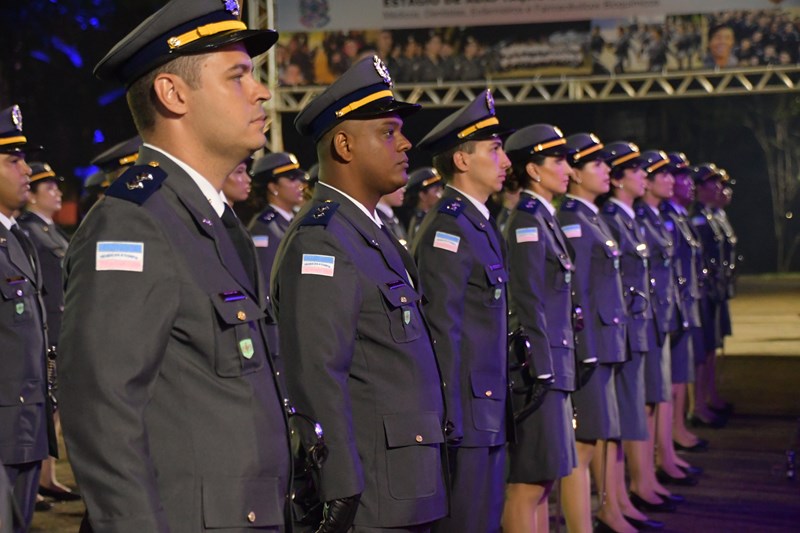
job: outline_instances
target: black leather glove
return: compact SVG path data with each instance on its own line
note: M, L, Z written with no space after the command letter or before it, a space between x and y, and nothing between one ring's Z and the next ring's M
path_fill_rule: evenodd
M317 533L347 533L350 529L353 523L358 507L360 499L360 494L348 497L332 500L325 503L323 514L323 520L316 532Z
M539 408L543 402L546 394L554 382L554 376L544 378L536 378L526 394L526 403L518 410L514 411L514 418L515 422L519 423Z
M578 365L578 389L583 388L589 381L594 372L598 365L597 361L591 362L586 362L580 361Z

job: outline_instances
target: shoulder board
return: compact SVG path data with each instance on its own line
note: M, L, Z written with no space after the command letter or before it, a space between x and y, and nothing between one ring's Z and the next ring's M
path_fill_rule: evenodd
M618 207L616 203L609 201L608 201L603 205L602 210L602 212L605 213L610 214L614 214L618 211Z
M463 201L459 199L448 199L443 202L438 209L438 212L445 213L454 217L458 217L466 207Z
M524 198L517 204L517 209L531 214L535 214L541 204L537 199L533 198Z
M340 204L336 202L324 202L309 211L300 223L300 226L321 226L326 227L329 223Z
M157 165L154 161L152 164L132 166L115 180L105 192L106 196L114 197L129 201L140 205L144 203L153 193L159 189L163 182L167 177L167 173Z
M268 223L275 219L277 213L272 209L268 207L259 215L258 220L259 220L265 223Z
M561 208L562 211L575 211L577 208L579 203L576 199L571 198L566 200L566 201L562 203Z

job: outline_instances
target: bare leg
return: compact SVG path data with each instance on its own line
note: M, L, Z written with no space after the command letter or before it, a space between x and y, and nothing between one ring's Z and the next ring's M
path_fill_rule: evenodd
M650 405L646 406L647 417L648 441L630 441L623 443L629 466L631 482L630 488L632 492L650 503L657 504L661 503L661 498L658 497L657 491L658 483L655 476L654 465L655 441L656 409ZM660 406L665 404L657 404Z
M668 474L674 477L679 477L682 473L678 466L688 466L688 464L677 456L674 448L673 439L673 403L661 403L657 405L656 428L656 437L657 441L656 456L657 465ZM669 491L656 481L657 485L654 488L656 492L662 495L670 495ZM673 385L673 400L674 400L676 387L682 387L685 392L685 384Z
M504 533L525 533L548 530L537 530L538 525L537 514L540 505L543 499L546 505L549 490L547 486L538 484L516 483L508 483L506 491L506 500L504 506L502 518L502 529ZM548 511L545 507L545 516Z
M591 484L589 472L589 467L595 452L596 444L577 441L576 444L578 464L569 475L560 480L560 485L562 508L569 533L592 533Z
M688 447L692 446L698 442L699 438L688 429L685 424L685 418L687 410L686 406L688 396L686 383L672 384L673 408L673 425L672 427L673 439L680 444Z
M619 506L617 494L618 484L617 479L622 452L618 441L602 441L607 449L605 454L599 453L594 456L591 462L592 474L598 486L598 492L601 496L602 505L597 515L598 519L619 533L636 533L636 529L626 521ZM604 459L607 464L603 465Z
M719 395L717 384L717 373L716 369L717 358L716 353L713 357L709 357L707 361L708 367L708 384L707 386L708 396L706 400L708 405L715 408L720 409L724 408L726 403Z
M695 367L696 371L696 378L694 390L694 394L693 415L705 422L711 422L716 418L713 412L708 408L707 401L709 394L709 379L713 379L712 369L709 362L716 356L713 350L706 354L706 361Z
M647 516L633 506L628 493L625 477L625 469L626 457L630 465L634 462L631 458L631 450L635 448L640 455L634 459L637 461L643 461L643 457L646 452L642 453L647 444L647 441L622 441L622 447L623 453L618 453L615 465L616 470L614 479L616 486L614 493L619 509L623 515L642 520L646 520ZM643 476L642 469L642 465L638 463L639 475Z

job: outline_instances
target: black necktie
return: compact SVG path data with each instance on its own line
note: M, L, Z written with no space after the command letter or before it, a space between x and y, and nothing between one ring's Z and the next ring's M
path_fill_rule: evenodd
M225 205L224 211L221 219L236 250L240 258L245 271L253 287L255 288L255 260L250 241L239 221L237 217L229 205Z
M35 253L33 245L27 236L16 223L11 228L11 232L16 238L26 255L30 264L33 269L34 273L36 273L37 269L35 258Z

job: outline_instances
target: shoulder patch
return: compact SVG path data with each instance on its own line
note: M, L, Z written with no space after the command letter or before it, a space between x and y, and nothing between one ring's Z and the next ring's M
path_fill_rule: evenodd
M330 221L340 204L336 202L325 202L314 208L309 211L300 223L300 226L313 226L317 225L326 227Z
M105 195L129 201L140 205L144 203L153 193L159 189L163 182L167 178L167 174L155 161L148 164L132 166L115 180L106 191Z
M258 220L265 223L268 223L275 219L277 214L272 208L267 208L259 215Z
M531 214L535 214L541 204L537 199L533 198L524 198L517 204L517 209Z
M560 209L562 211L574 211L577 209L578 205L578 201L572 198L571 198L563 202Z
M454 217L458 217L462 213L466 206L461 200L457 199L450 199L443 202L438 209L438 212L445 213Z

